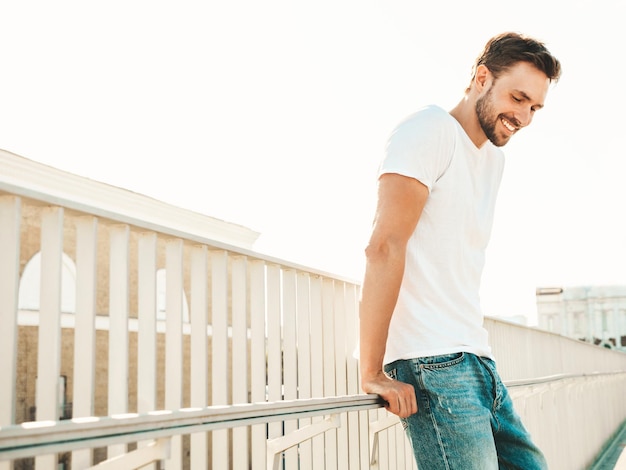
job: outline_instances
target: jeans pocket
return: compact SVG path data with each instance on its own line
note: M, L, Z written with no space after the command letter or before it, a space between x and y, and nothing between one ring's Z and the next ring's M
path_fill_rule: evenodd
M465 353L460 352L458 353L447 354L443 355L426 357L418 359L419 369L434 370L445 369L450 368L462 363L465 358Z

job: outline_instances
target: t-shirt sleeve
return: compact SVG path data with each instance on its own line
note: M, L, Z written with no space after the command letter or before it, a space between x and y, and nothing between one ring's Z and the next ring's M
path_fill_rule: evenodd
M396 127L388 140L383 160L379 168L379 176L389 173L394 173L417 179L431 191L434 184L445 172L450 164L454 149L454 122L451 121L452 117L443 109L435 107L427 107L410 116Z

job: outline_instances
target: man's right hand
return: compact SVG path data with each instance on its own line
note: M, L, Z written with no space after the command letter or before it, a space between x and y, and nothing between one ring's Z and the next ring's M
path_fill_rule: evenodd
M388 411L402 418L406 418L418 412L415 389L412 385L392 379L381 371L376 375L369 378L363 378L361 382L363 391L366 393L378 394L387 404L385 407Z

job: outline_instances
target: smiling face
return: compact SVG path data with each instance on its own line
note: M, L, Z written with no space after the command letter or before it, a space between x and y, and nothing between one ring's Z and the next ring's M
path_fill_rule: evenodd
M550 83L550 79L541 71L531 64L526 62L519 62L511 67L495 79L486 67L478 74L477 79L484 79L482 92L476 101L476 114L480 125L486 137L496 146L504 146L518 130L530 124L535 112L543 107Z

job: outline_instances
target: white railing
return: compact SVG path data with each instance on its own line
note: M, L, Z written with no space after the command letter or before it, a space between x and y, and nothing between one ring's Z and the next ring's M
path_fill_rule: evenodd
M76 419L71 421L41 421L3 428L0 434L0 456L12 459L70 451L105 444L122 444L151 439L150 445L98 465L96 469L111 468L135 468L170 458L170 437L175 436L202 433L217 429L221 430L315 416L327 416L324 420L301 427L297 431L267 441L266 469L278 469L284 451L296 447L329 430L346 426L348 421L368 417L362 412L382 407L381 399L373 395L356 395L352 396L194 408L172 411L158 411L145 414L128 414L108 417ZM507 384L527 424L531 426L536 425L538 430L549 428L548 432L534 434L553 463L550 468L580 468L580 462L590 461L583 450L590 436L597 445L603 444L597 433L604 430L596 424L608 420L614 425L619 425L619 417L624 407L604 406L605 413L597 414L598 408L587 403L590 397L605 396L611 404L611 398L622 394L626 380L626 372L585 375L567 375L539 378L528 381L511 381ZM399 423L394 416L384 418L369 422L369 463L374 468L378 463L380 434ZM570 425L579 426L583 422L594 431L577 433L585 439L577 445L564 445L561 431L550 428L547 423L561 424L565 430ZM580 407L582 419L573 418L566 405ZM530 400L547 402L549 406L526 405ZM351 426L354 433L360 432L356 426ZM579 400L572 400L571 395L577 396ZM549 454L556 449L557 455ZM566 433L573 437L576 433Z
M0 381L0 470L24 468L50 469L71 462L72 469L99 468L179 468L252 469L276 468L280 460L285 469L415 469L410 449L402 430L373 397L359 394L358 365L352 354L357 342L358 283L251 251L247 231L115 188L78 178L0 151L0 367L6 380ZM585 468L626 416L624 401L626 355L548 333L490 319L486 320L502 376L508 382L522 416L555 469ZM41 253L38 310L20 310L20 283L31 259ZM75 290L74 307L61 307L66 289ZM65 258L73 260L75 281L66 280ZM72 420L60 421L60 408L72 403ZM238 411L254 415L255 422L236 423ZM165 268L165 284L160 286L156 273ZM227 244L229 235L239 246Z
M501 376L508 385L515 385L520 379L523 383L532 382L531 378L542 377L560 377L559 380L510 388L517 409L525 423L546 455L551 469L583 469L588 467L606 442L626 419L626 354L548 332L488 318L486 322Z

